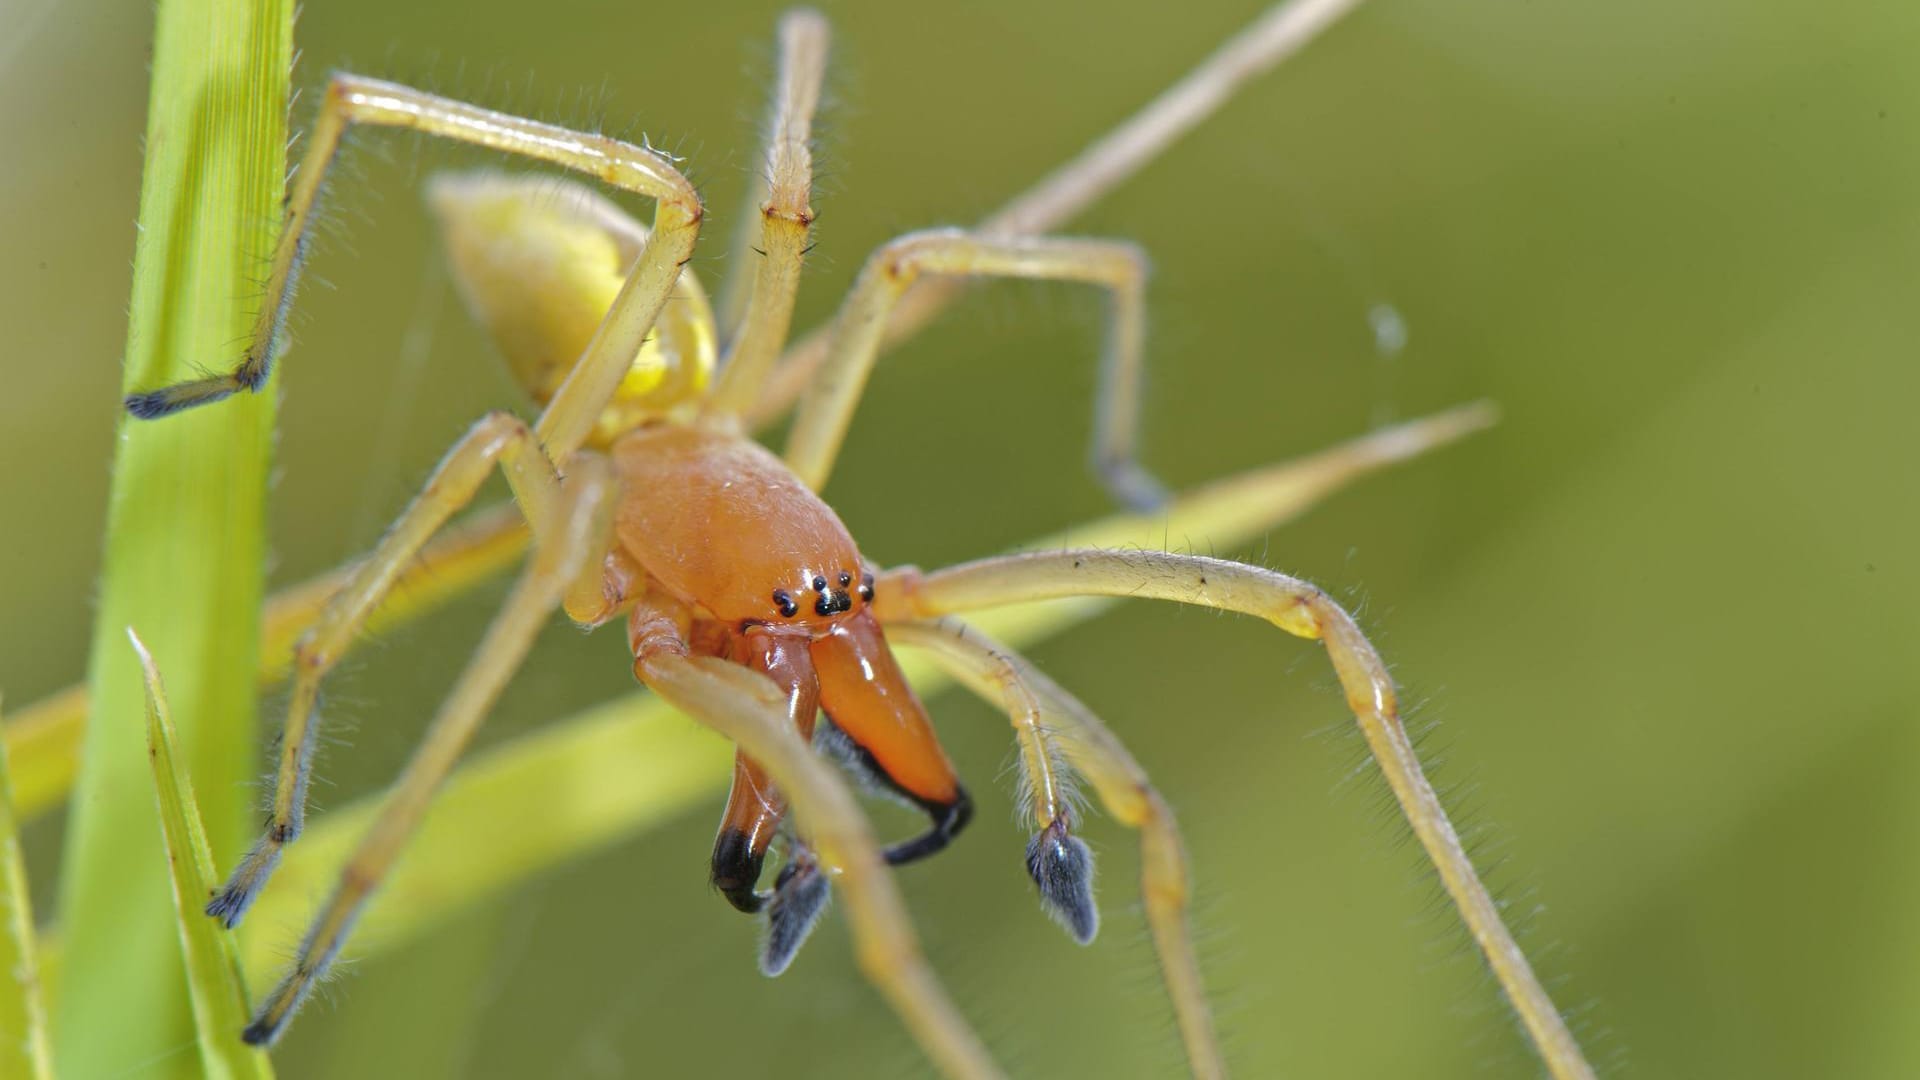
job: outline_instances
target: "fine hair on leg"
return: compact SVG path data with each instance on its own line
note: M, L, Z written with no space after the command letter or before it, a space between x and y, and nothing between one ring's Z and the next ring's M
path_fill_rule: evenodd
M604 554L611 534L614 482L603 458L579 456L527 568L490 626L483 640L341 872L336 889L314 919L290 971L262 1003L242 1038L255 1045L271 1045L332 963L370 896L383 882L422 819L435 792L452 769L570 585Z
M1110 815L1140 833L1142 899L1160 965L1193 1076L1213 1080L1227 1075L1188 922L1190 874L1185 848L1172 812L1145 772L1110 729L1088 708L1017 653L955 617L932 622L888 622L889 639L925 651L943 669L988 702L1020 703L1013 712L1017 734L1028 721L1017 713L1030 705L1037 714L1037 729L1072 767L1089 781ZM1067 836L1064 824L1056 822L1046 826L1029 847L1029 867L1049 911L1084 943L1092 937L1091 858L1081 840ZM1035 866L1034 847L1053 855L1050 865ZM1085 918L1089 933L1078 934L1075 920Z
M553 458L563 459L584 442L672 291L682 266L690 259L703 210L698 194L667 157L651 149L486 109L397 84L345 73L331 75L318 115L308 133L309 147L287 195L287 218L269 270L265 294L242 362L230 372L128 396L124 406L137 418L151 419L223 398L239 390L258 391L268 379L310 237L311 219L327 172L350 126L366 125L409 129L568 168L657 201L651 236L591 344L535 427Z
M1288 59L1358 6L1362 0L1295 0L1274 6L1219 47L1172 87L974 227L978 233L1003 237L1040 235L1057 229L1157 157L1228 102L1241 87ZM790 347L746 418L756 428L787 411L801 397L828 356L830 325L809 332ZM926 326L960 294L962 282L948 278L920 281L889 316L880 348L891 347Z
M788 336L812 223L812 123L819 104L828 55L829 29L819 12L798 8L783 15L778 30L780 57L778 81L771 106L761 171L752 190L758 198L741 222L722 296L722 318L744 293L743 314L737 329L729 322L725 327L731 337L717 383L703 408L708 416L736 417L756 399ZM754 266L749 284L747 266Z
M643 603L634 609L630 630L637 677L669 703L729 739L766 769L788 800L806 844L822 863L837 869L860 967L893 1007L920 1045L948 1076L973 1079L1001 1076L986 1050L930 971L872 830L842 778L793 732L779 689L768 678L720 658L690 656L673 614Z
M1146 258L1137 245L1123 241L1068 238L999 237L956 230L934 230L904 235L880 247L870 256L836 316L824 360L799 407L784 457L797 475L816 491L824 488L878 355L889 317L914 283L926 275L1070 281L1103 286L1112 298L1108 335L1101 363L1090 464L1118 502L1134 510L1148 510L1165 503L1166 490L1135 461L1145 334Z
M1346 611L1315 586L1277 572L1218 559L1161 552L1086 549L996 557L927 573L909 567L887 573L876 586L876 611L883 622L928 619L1009 604L1089 595L1159 599L1254 615L1295 636L1323 643L1368 747L1427 856L1540 1056L1556 1080L1588 1080L1595 1074L1488 893L1421 766L1401 720L1397 692L1384 663Z

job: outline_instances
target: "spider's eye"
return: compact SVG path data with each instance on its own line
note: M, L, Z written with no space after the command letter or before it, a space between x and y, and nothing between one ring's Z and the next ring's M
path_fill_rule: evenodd
M812 581L812 588L816 591L825 592L827 588L827 582L825 578L820 576L815 576Z
M783 616L792 617L797 614L798 607L789 593L784 590L775 590L772 594L772 599Z
M863 574L858 594L863 601L871 602L874 595L874 578L872 574Z
M845 588L851 584L852 576L849 572L844 571L839 574L838 581L840 587Z

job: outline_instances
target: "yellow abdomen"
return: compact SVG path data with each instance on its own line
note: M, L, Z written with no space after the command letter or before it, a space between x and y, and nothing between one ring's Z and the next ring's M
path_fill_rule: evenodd
M450 265L467 306L497 344L519 384L544 408L588 345L644 245L648 231L608 199L573 181L543 176L515 177L489 172L436 175L428 184L428 201L440 220ZM682 270L673 294L593 433L592 445L605 446L623 432L699 398L714 371L716 348L711 304L691 270Z

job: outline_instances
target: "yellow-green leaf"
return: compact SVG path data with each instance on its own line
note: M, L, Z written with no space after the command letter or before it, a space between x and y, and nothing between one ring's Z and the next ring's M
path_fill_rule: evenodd
M160 674L138 635L129 627L128 635L143 670L146 702L146 741L171 880L179 938L204 1075L218 1080L272 1077L272 1070L263 1051L245 1045L239 1037L248 1020L248 1001L234 938L203 910L217 876L192 786L177 751L177 740Z
M175 704L183 720L178 752L209 795L206 826L217 851L235 850L245 829L257 763L255 678L265 555L264 505L276 394L271 384L262 392L152 422L123 419L118 430L88 680L90 706L65 842L58 910L67 950L50 1004L55 1056L65 1076L195 1076L193 1021L184 995L146 760L124 725L143 708L140 673L121 635L134 624L168 662ZM261 295L257 279L275 241L284 176L294 0L161 0L157 5L123 385L131 393L236 363ZM38 793L44 771L30 769Z
M53 1077L42 997L27 878L21 854L4 743L0 745L0 1076L49 1080Z

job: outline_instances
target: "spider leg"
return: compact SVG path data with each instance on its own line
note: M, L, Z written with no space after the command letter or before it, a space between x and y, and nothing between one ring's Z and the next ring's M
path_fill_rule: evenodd
M1118 501L1139 511L1163 504L1166 490L1135 461L1140 382L1145 336L1144 286L1147 260L1136 245L1117 241L1061 238L1000 237L951 229L907 234L879 248L869 258L838 313L826 358L799 406L785 456L795 473L815 491L824 487L878 354L890 314L922 275L983 276L1082 282L1106 287L1112 298L1110 326L1101 369L1090 463Z
M1295 0L1273 7L1212 53L1182 79L1112 130L975 226L978 232L996 236L1036 235L1054 231L1148 164L1231 99L1241 86L1287 59L1357 6L1361 0ZM756 429L785 412L803 395L828 357L831 327L813 330L790 347L746 417ZM891 347L926 326L960 294L960 282L936 278L916 284L890 315L880 347Z
M309 133L309 147L287 195L287 220L271 264L264 298L243 361L231 372L129 396L124 404L135 417L152 418L219 399L240 390L258 391L270 374L308 240L311 220L326 174L348 128L356 124L409 129L559 165L656 200L657 210L651 236L591 345L535 427L556 460L580 447L640 346L691 253L703 210L696 191L663 154L605 137L511 116L391 83L339 72L330 78L320 111Z
M264 834L238 863L227 885L209 903L206 910L230 927L237 925L277 864L283 847L297 838L303 828L307 788L319 731L314 716L320 684L428 541L456 511L467 504L496 466L504 473L526 520L545 530L562 498L562 483L531 428L512 414L496 412L483 417L445 456L419 495L329 601L316 622L294 644L293 687L280 742L274 797Z
M1111 816L1140 832L1143 902L1194 1077L1218 1078L1226 1075L1187 919L1190 874L1186 853L1172 812L1145 772L1110 729L1092 711L1015 652L956 618L936 622L889 623L890 640L926 650L939 665L985 700L1004 699L1022 743L1023 762L1046 761L1054 749L1090 781ZM1085 846L1068 835L1064 820L1047 821L1029 849L1029 867L1051 912L1085 944L1096 919L1091 897L1090 858L1085 881L1076 880L1074 845ZM1031 775L1034 764L1027 765L1037 798L1055 784ZM1048 888L1081 890L1084 895L1050 898ZM1035 847L1052 856L1051 865L1035 860ZM1080 935L1075 924L1083 918L1090 932Z
M1075 780L1061 733L1054 728L1056 708L1044 707L1020 661L1011 652L953 618L939 623L896 623L887 628L890 641L924 648L952 675L989 702L1005 708L1011 720L1019 750L1022 781L1022 802L1037 832L1028 848L1028 866L1047 911L1081 944L1091 943L1098 930L1098 912L1093 902L1091 856L1082 842L1070 835L1077 817Z
M242 1038L255 1045L271 1044L329 966L370 895L381 884L421 820L427 806L570 585L593 568L609 543L614 484L603 459L583 457L553 502L532 559L403 772L386 797L382 809L341 872L335 891L315 918L290 972L262 1004Z
M949 1077L999 1077L998 1069L930 971L870 828L846 786L794 731L781 690L765 677L717 657L692 657L672 614L643 603L633 613L630 633L637 677L669 703L733 741L777 780L820 863L839 869L860 966L926 1051Z
M888 573L876 586L876 611L884 621L922 619L1008 604L1087 595L1154 598L1255 615L1295 636L1322 641L1367 743L1414 832L1544 1062L1556 1078L1591 1078L1594 1073L1490 898L1418 761L1400 718L1396 691L1383 661L1346 612L1316 587L1283 574L1222 560L1168 553L1087 549L990 558L926 574L910 567Z
M828 53L829 32L826 20L816 11L798 9L784 14L779 25L779 77L769 116L765 156L731 253L729 273L722 295L721 319L729 340L717 384L705 405L706 414L736 416L754 401L788 337L813 215L810 200L812 176L811 125L819 101ZM750 283L747 276L748 266L755 268Z

